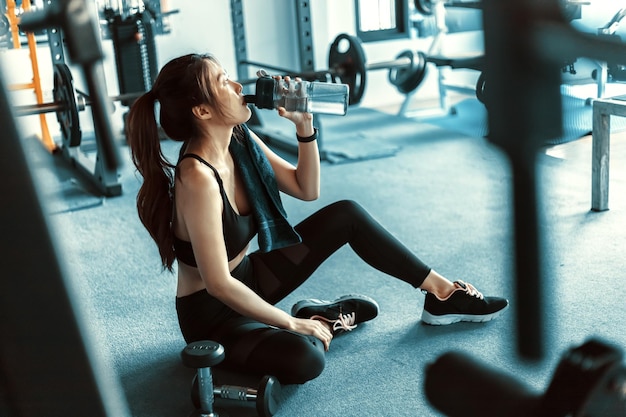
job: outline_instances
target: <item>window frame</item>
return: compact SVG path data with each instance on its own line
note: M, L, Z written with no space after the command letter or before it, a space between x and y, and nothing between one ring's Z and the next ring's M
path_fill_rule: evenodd
M357 36L364 42L372 42L392 39L405 38L410 38L409 19L409 9L408 0L393 0L395 8L395 27L390 29L370 30L365 31L361 30L360 7L360 0L355 0L355 10L356 28Z

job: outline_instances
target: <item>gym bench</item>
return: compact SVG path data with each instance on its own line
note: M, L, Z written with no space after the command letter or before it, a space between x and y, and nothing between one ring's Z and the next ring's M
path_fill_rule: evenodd
M599 99L593 100L592 141L593 145L592 150L592 204L591 209L594 211L603 211L608 210L609 170L610 140L610 116L626 117L626 96L612 97L614 98Z

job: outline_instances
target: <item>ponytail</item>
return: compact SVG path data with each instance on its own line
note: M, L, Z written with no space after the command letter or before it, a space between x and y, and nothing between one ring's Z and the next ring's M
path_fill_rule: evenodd
M174 260L172 221L173 216L173 190L176 167L169 162L162 152L155 112L155 103L158 99L160 105L159 118L160 126L171 140L187 142L196 134L196 126L192 112L194 106L205 103L219 108L211 92L210 69L211 63L218 64L216 59L210 55L189 54L169 61L160 71L151 90L137 99L130 109L127 120L126 131L133 162L143 179L143 183L137 195L137 208L140 220L158 246L163 268L172 271Z
M173 204L172 188L174 183L174 167L162 153L158 128L155 116L155 94L151 91L138 98L129 111L127 123L127 136L133 162L143 179L143 183L137 195L137 208L140 220L158 246L163 268L172 271L175 256L173 248L173 234L171 227Z

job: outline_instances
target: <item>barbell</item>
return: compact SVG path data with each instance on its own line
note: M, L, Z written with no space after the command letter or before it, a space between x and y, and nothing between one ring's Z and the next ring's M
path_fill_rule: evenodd
M47 113L56 113L56 117L59 124L63 142L65 146L71 147L80 146L82 135L80 127L79 112L84 110L86 106L91 105L91 101L88 95L79 91L74 88L73 78L69 67L63 63L56 63L53 69L53 102L37 104L17 106L13 108L16 116L22 116L35 115ZM111 104L116 101L127 102L131 102L138 98L143 92L131 93L110 97Z
M454 68L467 68L481 71L483 64L483 56L472 56L464 58L431 57L420 51L404 50L393 59L374 63L368 63L360 38L346 34L339 34L329 47L328 62L328 70L308 72L297 72L282 68L252 61L241 61L240 64L257 66L279 72L284 75L297 76L309 81L318 80L335 82L350 85L349 101L351 105L359 103L365 91L368 71L389 69L389 80L402 94L408 94L417 88L425 78L427 70L427 63L433 63L437 66L448 66Z

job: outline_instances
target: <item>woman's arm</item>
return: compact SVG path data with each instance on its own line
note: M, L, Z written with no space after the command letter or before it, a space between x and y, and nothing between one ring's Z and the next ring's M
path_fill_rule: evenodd
M309 201L318 199L320 191L320 158L317 140L304 143L298 142L298 161L295 167L275 153L252 132L250 132L251 137L259 144L270 162L275 173L279 189L287 194L299 199ZM307 113L287 112L281 107L278 114L292 121L296 126L296 132L298 136L306 138L311 136L314 132L312 115Z

